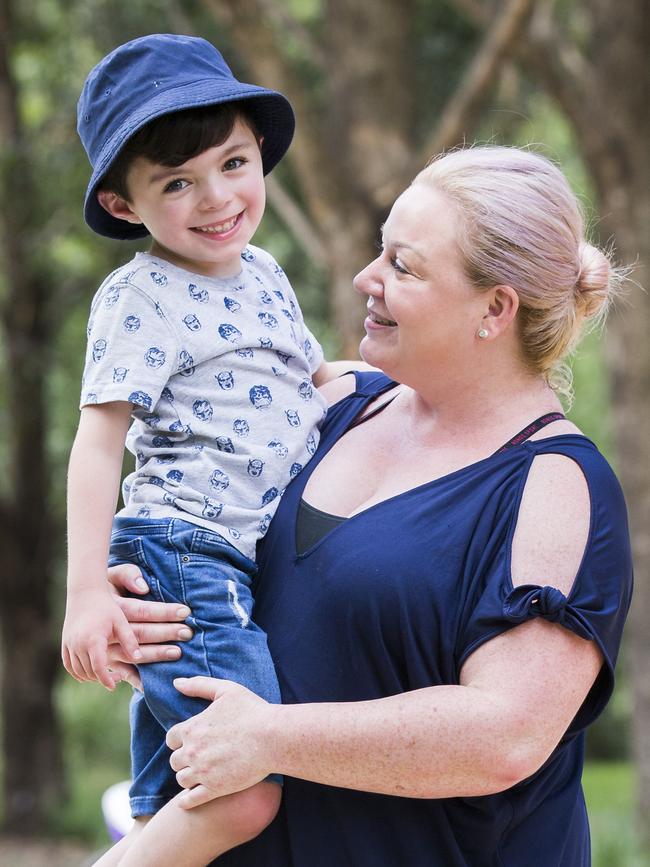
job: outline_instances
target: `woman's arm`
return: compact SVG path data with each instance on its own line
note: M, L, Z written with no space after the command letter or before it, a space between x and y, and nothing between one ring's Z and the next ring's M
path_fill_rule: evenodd
M183 693L217 699L206 711L170 730L167 743L174 751L172 765L182 786L191 790L184 795L185 806L195 806L213 797L244 788L275 772L320 783L402 796L431 798L484 795L508 788L536 771L552 752L585 699L603 661L595 644L577 637L559 625L538 620L525 623L486 642L469 657L462 669L460 685L435 686L374 701L270 706L238 685L198 677L178 683ZM558 456L543 456L534 462L522 501L512 552L513 583L552 583L565 593L569 592L584 551L589 528L589 498L584 476L572 460Z

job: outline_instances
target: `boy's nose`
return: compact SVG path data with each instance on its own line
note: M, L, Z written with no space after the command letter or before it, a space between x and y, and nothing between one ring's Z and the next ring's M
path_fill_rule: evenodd
M218 210L223 208L232 198L232 193L228 185L220 178L210 180L203 186L201 201L201 206L207 210Z

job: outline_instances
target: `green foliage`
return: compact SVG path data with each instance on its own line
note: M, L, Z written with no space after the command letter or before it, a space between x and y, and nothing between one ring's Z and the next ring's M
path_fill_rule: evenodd
M64 759L66 764L69 792L68 800L54 819L54 829L58 834L79 837L99 845L107 839L100 808L101 794L112 784L130 777L129 755L128 704L131 690L125 685L120 685L113 694L96 684L80 684L67 676L58 689L57 705L60 712L64 734Z
M593 867L650 867L650 853L642 853L634 827L634 794L636 779L633 767L627 763L592 762L587 764L583 777L583 784L592 833L592 845Z
M449 3L433 2L429 0L417 0L412 24L415 78L413 83L418 94L417 111L417 135L422 139L436 120L449 95L454 89L474 54L480 35L465 18L459 16Z

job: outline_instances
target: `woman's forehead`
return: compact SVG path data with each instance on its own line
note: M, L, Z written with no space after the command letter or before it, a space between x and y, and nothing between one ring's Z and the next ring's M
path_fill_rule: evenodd
M382 228L384 240L420 249L427 248L434 242L456 241L457 217L446 196L428 183L418 182L408 187L396 200L387 219Z

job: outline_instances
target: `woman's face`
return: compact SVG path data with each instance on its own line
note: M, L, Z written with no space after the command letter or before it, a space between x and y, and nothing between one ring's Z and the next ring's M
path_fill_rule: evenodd
M368 316L365 321L366 336L362 339L360 350L362 358L396 380L410 384L439 371L452 370L455 364L468 365L477 341L476 334L485 311L485 300L470 284L462 269L457 245L458 219L455 210L445 196L428 183L416 182L397 199L383 228L383 244L381 254L355 277L354 286L357 291L368 296Z

